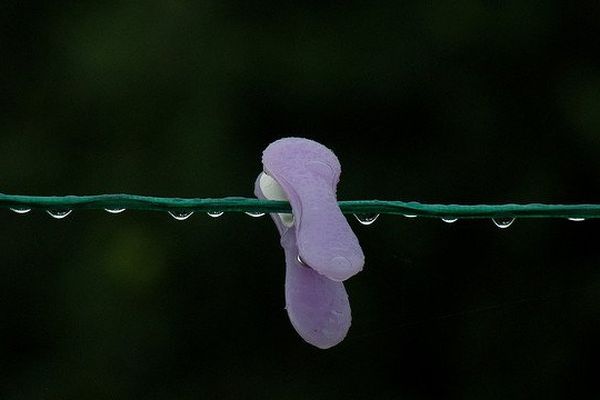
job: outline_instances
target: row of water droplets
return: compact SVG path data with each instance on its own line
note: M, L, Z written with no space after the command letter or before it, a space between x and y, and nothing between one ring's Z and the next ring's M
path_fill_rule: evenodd
M379 218L379 214L354 214L355 218L363 225L371 225ZM497 227L502 228L507 228L514 222L514 218L504 218L493 218L492 220ZM450 217L442 217L441 220L446 223L453 223L459 220L458 218ZM418 215L410 214L403 214L407 218L416 218Z
M73 211L71 210L46 210L47 213L51 216L57 219L61 219L66 217ZM29 208L10 208L10 210L18 214L26 214L30 212L32 210Z
M371 225L379 218L380 214L354 214L354 217L363 225ZM516 218L508 217L500 217L496 218L492 218L493 223L499 228L507 228L513 224ZM195 212L185 210L167 211L173 218L180 221L188 219ZM62 219L71 214L72 210L45 210L49 215L57 219ZM26 214L32 210L29 208L10 208L10 210L18 214ZM125 211L125 208L107 208L105 211L112 214L119 214ZM207 215L214 218L222 216L225 213L221 211L208 211ZM264 212L244 212L249 216L256 218L264 216ZM442 217L441 220L446 223L455 223L459 218L450 217ZM577 222L584 221L586 218L568 218L568 220ZM416 218L418 215L410 214L403 214L407 218Z
M167 213L175 219L180 221L188 219L195 212L184 210L172 210ZM73 211L67 209L65 210L51 209L46 211L51 217L58 219L62 219L68 216ZM31 208L10 208L10 210L18 214L26 214L30 212ZM125 211L125 208L108 208L104 210L111 214L119 214ZM221 211L208 211L206 215L215 218L222 216L225 213ZM255 218L264 216L266 213L258 212L245 212L245 214Z
M179 220L185 220L195 213L192 211L167 211L174 219ZM225 213L221 211L211 211L207 212L208 216L215 218L222 216ZM261 217L265 215L265 213L259 212L245 212L246 215L256 218Z
M378 219L380 214L354 214L354 217L363 225L371 225ZM513 224L516 218L510 217L498 217L496 218L492 218L492 222L499 228L503 229L507 228ZM441 220L446 223L453 223L459 220L458 218L452 217L442 217ZM577 222L584 221L586 218L568 218L569 221L573 221ZM411 218L416 218L418 215L408 214L404 214L404 217Z

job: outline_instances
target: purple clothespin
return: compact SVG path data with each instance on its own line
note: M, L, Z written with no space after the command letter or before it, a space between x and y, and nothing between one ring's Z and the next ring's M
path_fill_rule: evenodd
M284 138L270 144L263 153L264 172L260 174L255 183L255 194L258 198L276 200L289 200L292 207L292 213L271 214L281 236L281 244L285 251L286 265L286 281L285 286L286 308L293 326L303 339L317 347L325 349L338 344L346 335L351 323L351 312L347 294L342 282L360 271L364 264L364 255L356 237L337 205L336 188L341 171L340 163L335 155L323 145L311 140L299 138Z

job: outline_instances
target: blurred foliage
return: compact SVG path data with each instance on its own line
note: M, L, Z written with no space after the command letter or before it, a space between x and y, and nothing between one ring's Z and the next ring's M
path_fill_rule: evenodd
M323 142L339 155L344 171L339 188L339 199L377 198L442 202L600 202L600 63L596 40L600 35L600 11L597 2L512 0L504 1L271 2L179 1L130 2L0 2L0 192L20 194L84 194L122 192L174 196L214 197L252 194L253 181L261 169L260 153L272 139L294 134ZM597 241L598 222L518 221L504 232L489 223L460 221L452 225L430 220L387 217L367 228L353 223L367 256L366 270L347 283L355 318L348 339L325 353L304 344L291 327L283 308L283 256L272 221L235 214L214 220L198 214L181 223L159 213L127 212L117 215L82 210L59 222L40 212L21 216L2 211L4 238L0 247L0 399L48 399L335 398L476 399L533 398L599 397L595 369L600 323L600 258Z

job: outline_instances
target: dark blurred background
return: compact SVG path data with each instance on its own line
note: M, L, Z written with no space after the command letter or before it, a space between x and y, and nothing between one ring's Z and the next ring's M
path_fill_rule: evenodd
M451 203L554 202L600 202L600 7L598 2L513 0L505 1L262 2L200 1L129 2L0 2L0 193L47 195L121 193L190 197L252 196L254 178L261 171L260 152L274 139L293 135L316 139L335 151L343 165L339 199L388 199ZM345 342L325 352L305 344L294 331L283 308L284 258L272 220L231 213L215 220L199 213L180 223L163 213L80 211L58 221L39 211L22 216L0 209L0 399L193 399L202 398L369 399L475 399L599 397L597 366L600 349L600 286L599 221L519 220L503 231L488 221L459 221L452 225L431 219L384 216L370 227L350 219L367 256L366 270L347 282L353 309L353 325Z

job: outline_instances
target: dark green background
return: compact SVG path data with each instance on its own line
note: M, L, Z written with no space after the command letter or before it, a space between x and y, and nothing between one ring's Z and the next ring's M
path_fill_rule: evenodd
M274 139L292 135L312 138L335 150L343 166L339 199L388 199L451 203L554 202L600 202L600 10L596 1L457 1L289 2L230 1L48 2L1 1L0 10L0 192L16 194L61 194L129 193L191 197L251 196L262 150ZM351 221L366 254L366 270L347 282L355 318L348 338L334 349L322 351L305 344L293 331L283 307L284 259L272 221L233 214L214 219L199 214L181 223L162 213L81 211L56 221L41 211L22 216L0 209L0 399L268 399L440 399L575 398L600 396L597 372L600 326L600 225L599 221L521 220L501 231L489 221L460 221L450 226L437 220L385 216L368 228Z

